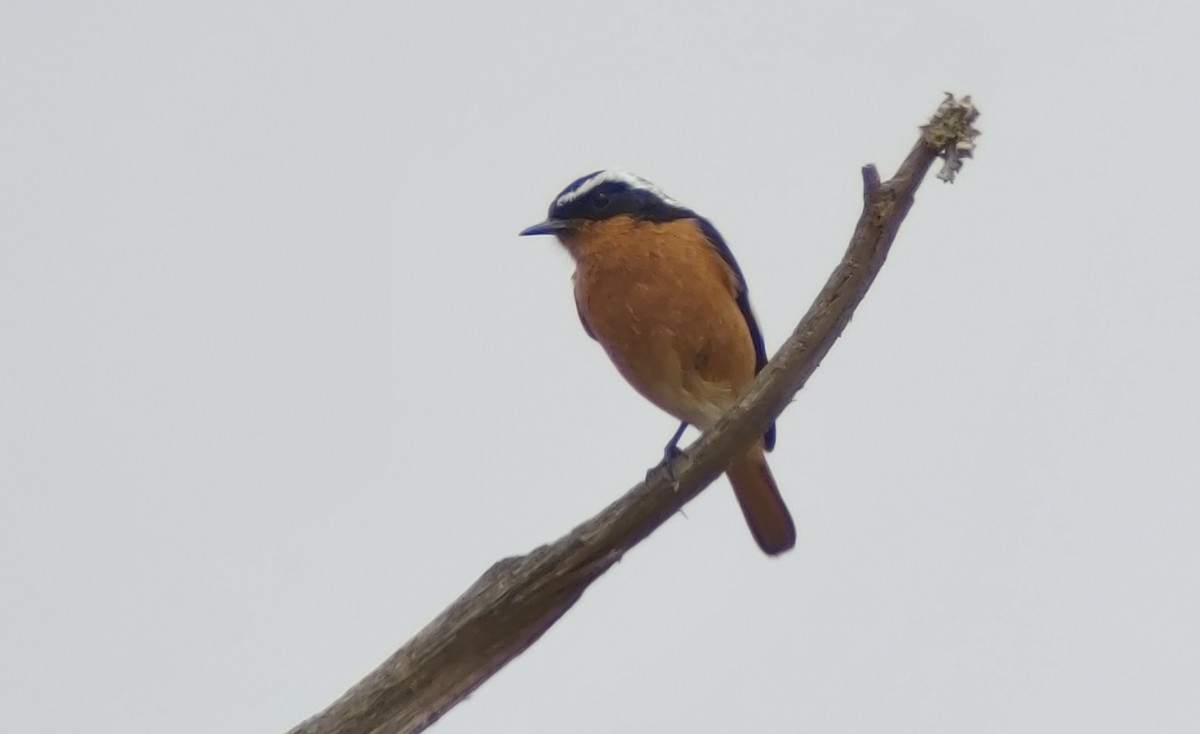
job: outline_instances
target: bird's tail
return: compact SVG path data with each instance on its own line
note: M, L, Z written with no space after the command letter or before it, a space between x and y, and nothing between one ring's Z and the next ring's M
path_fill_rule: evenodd
M743 514L753 536L762 550L769 555L779 555L795 546L796 536L795 526L766 461L761 444L732 462L726 471Z

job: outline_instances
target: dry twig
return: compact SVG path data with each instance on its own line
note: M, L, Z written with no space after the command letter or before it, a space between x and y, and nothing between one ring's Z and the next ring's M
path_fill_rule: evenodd
M748 447L787 406L836 341L883 264L902 221L912 205L915 192L937 156L947 161L938 177L950 182L972 150L977 131L971 126L978 113L968 97L958 100L949 94L894 177L882 183L873 165L863 167L864 207L846 253L806 315L739 404L696 441L674 465L678 483L674 488L660 471L566 535L523 556L498 561L456 601L399 650L324 711L295 727L289 734L407 734L422 731L540 637L577 601L591 583L721 474L731 457Z

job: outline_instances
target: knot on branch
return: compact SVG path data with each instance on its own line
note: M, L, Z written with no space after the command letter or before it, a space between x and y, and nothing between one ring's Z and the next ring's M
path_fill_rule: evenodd
M875 226L880 226L893 216L896 205L896 191L890 187L890 182L879 187L870 194L867 199L869 222Z

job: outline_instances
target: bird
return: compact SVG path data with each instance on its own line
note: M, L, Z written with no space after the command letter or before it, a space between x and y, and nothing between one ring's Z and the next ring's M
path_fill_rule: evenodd
M767 361L764 340L750 305L745 278L730 249L710 221L669 196L651 182L626 170L610 168L590 173L571 182L553 199L546 219L521 231L519 236L554 235L574 260L574 295L579 318L586 333L600 344L624 379L647 400L682 422L664 451L667 469L688 424L707 431L743 395ZM775 556L795 547L795 525L764 456L775 444L774 423L754 445L731 461L725 472L754 540L767 555Z

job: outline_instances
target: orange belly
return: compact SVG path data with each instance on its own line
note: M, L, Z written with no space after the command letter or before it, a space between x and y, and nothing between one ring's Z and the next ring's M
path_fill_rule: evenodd
M737 400L755 376L755 353L748 326L736 303L737 278L691 220L654 223L619 217L583 227L564 243L576 259L575 296L581 317L627 381L646 398L675 417L705 430Z

